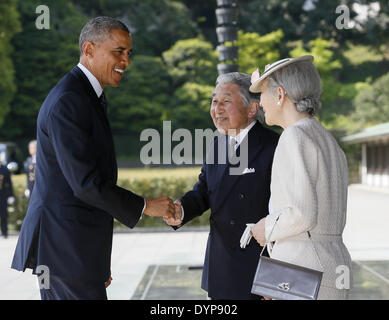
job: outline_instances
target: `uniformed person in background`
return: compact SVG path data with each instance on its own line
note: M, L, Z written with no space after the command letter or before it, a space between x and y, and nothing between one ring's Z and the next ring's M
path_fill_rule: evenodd
M0 163L0 209L1 229L1 233L4 238L7 238L8 234L8 205L12 205L15 200L13 196L13 190L12 186L11 175L9 171L6 166Z
M25 162L25 169L27 176L27 187L25 191L25 195L28 199L32 193L33 188L34 186L35 178L36 158L37 143L36 140L30 141L30 142L28 146L30 157L27 158Z

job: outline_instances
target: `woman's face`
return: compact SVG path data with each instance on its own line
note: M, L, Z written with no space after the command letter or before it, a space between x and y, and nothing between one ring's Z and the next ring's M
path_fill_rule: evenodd
M263 109L265 117L266 124L269 125L278 125L278 122L281 110L280 105L277 105L278 100L276 95L269 89L268 84L268 80L264 80L260 90L261 95L260 100L260 105Z

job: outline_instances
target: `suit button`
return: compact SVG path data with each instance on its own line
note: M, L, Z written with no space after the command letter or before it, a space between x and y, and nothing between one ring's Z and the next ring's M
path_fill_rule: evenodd
M230 223L231 225L235 225L235 221L233 220L231 220Z
M239 199L242 199L246 196L244 194L240 193L239 195Z

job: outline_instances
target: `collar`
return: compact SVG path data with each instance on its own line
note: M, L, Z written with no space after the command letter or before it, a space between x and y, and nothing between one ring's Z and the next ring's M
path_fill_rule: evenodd
M93 88L98 98L100 97L103 92L103 90L99 82L95 76L83 65L79 62L77 65L81 70L87 77Z
M249 124L246 128L240 131L239 134L234 137L229 136L229 140L231 143L231 139L235 139L237 142L236 147L240 144L247 135L251 128L256 124L257 120L254 120L253 122Z

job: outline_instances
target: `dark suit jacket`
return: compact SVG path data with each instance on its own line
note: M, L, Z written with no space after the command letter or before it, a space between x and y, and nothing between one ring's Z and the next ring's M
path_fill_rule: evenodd
M7 201L9 197L13 196L13 190L11 178L11 175L9 171L6 166L2 165L0 165L0 218L3 218L8 217L8 210L7 212L8 205Z
M240 249L240 239L246 227L246 223L255 223L268 214L268 205L270 193L271 170L274 152L278 141L278 134L265 128L257 122L251 129L246 137L248 141L248 168L254 168L256 173L247 173L243 175L229 175L229 165L217 164L203 164L199 180L192 190L185 194L181 199L184 210L184 217L183 224L202 214L207 210L211 208L210 225L210 232L207 245L202 280L202 288L207 291L209 296L215 299L248 299L259 298L250 293L261 249L260 245L253 238L245 249ZM217 159L218 151L218 138L214 142L215 159Z
M129 227L134 227L140 217L144 204L143 198L117 186L117 166L110 125L96 94L88 79L79 68L75 67L53 88L45 100L38 115L37 132L37 162L34 188L29 204L28 210L21 229L11 268L23 271L27 268L35 269L41 264L49 267L51 277L55 276L77 287L78 292L94 284L101 286L109 278L113 227L113 217Z

